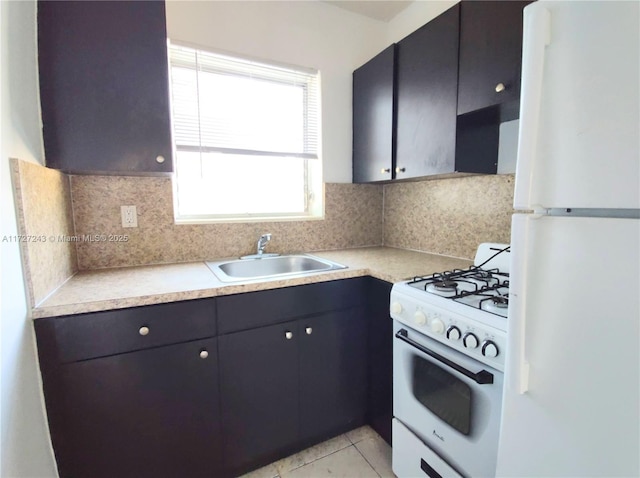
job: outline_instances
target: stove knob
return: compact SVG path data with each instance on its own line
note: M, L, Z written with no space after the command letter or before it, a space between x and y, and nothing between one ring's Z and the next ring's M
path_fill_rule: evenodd
M414 314L414 322L418 325L425 325L427 320L427 318L424 312L420 310L417 310Z
M403 308L400 302L395 301L397 302L393 302L390 307L391 313L394 314L398 315L402 313L403 309Z
M431 323L431 331L434 333L438 334L442 334L444 331L444 323L439 319L433 319Z
M482 350L481 348L482 355L488 357L492 358L498 356L499 352L497 345L493 342L489 340L485 340L482 344Z
M459 328L455 326L451 326L447 328L446 335L447 339L456 341L460 339L461 337L461 333Z
M463 345L467 348L473 349L477 347L478 347L479 343L477 337L472 333L466 333L463 337Z

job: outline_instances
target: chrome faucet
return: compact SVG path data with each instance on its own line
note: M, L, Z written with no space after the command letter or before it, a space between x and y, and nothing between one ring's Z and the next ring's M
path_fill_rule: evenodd
M257 255L261 257L264 253L265 248L267 244L271 239L271 235L272 234L268 233L260 236L257 243Z

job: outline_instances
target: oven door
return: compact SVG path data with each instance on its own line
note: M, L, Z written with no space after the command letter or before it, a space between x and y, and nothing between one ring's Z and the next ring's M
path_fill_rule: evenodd
M495 476L503 385L503 374L394 320L393 381L394 416L451 467L464 476ZM403 446L394 439L394 447ZM436 463L432 468L438 472Z

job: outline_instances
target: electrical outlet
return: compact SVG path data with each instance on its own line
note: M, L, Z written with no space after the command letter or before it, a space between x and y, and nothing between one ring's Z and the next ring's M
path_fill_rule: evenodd
M135 205L131 206L121 206L121 211L122 227L127 228L138 227L137 218L136 206Z

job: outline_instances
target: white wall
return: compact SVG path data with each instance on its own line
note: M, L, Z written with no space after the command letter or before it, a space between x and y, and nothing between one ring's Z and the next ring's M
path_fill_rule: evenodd
M461 0L416 0L392 19L387 26L386 41L388 45L399 41L445 11Z
M57 475L44 414L31 320L27 318L27 305L19 251L17 243L0 242L1 298L0 304L1 322L1 429L0 474L3 478L18 477L48 477ZM36 58L35 1L0 1L0 90L0 185L1 237L17 234L16 219L9 168L9 156L42 163L43 155L38 96Z
M320 69L322 88L322 152L324 164L323 176L326 182L352 182L351 122L352 72L387 46L386 23L364 17L321 2L297 1L173 1L166 2L168 38L260 59Z

